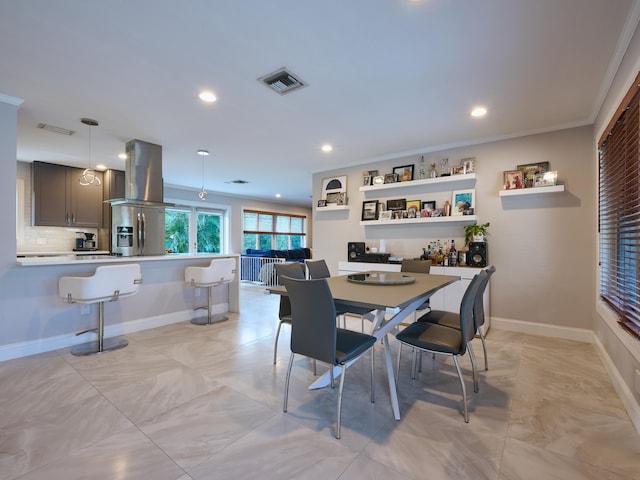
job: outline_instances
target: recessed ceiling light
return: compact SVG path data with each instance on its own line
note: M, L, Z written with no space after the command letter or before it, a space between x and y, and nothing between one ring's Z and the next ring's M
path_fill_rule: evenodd
M123 159L121 160L126 160L127 158L127 157L126 153L120 153L119 155L118 153L118 158Z
M207 156L209 155L209 151L202 149L201 149L197 151L197 154L203 156Z
M280 193L276 193L278 194L275 194L276 199L277 198L281 198L281 194Z
M323 152L327 152L327 153L332 151L333 147L331 145L327 144L326 144L321 147L321 148Z
M487 113L487 109L484 107L478 106L480 107L475 107L471 112L471 116L476 117L482 117L486 115Z
M96 170L103 171L107 170L107 167L103 164L97 164L96 166Z
M213 92L209 91L203 91L199 93L198 97L202 100L209 103L215 102L217 99L216 95Z

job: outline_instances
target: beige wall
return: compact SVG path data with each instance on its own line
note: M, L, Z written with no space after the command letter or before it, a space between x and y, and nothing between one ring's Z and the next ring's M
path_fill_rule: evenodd
M497 272L492 279L491 299L492 317L573 328L591 329L591 301L594 297L594 273L597 262L594 239L596 198L592 165L592 127L577 128L425 154L427 162L448 158L450 165L457 164L460 158L476 156L476 210L480 223L489 222L489 263L496 266ZM459 225L447 226L404 225L390 226L363 226L359 224L364 193L359 188L363 170L377 169L382 173L389 173L395 165L418 164L420 155L314 174L313 194L314 204L320 196L322 177L348 174L349 210L314 213L314 253L317 258L325 258L336 274L338 261L346 260L348 241L365 241L368 246L378 246L381 238L394 256L417 257L431 239L454 240L459 247L463 244L463 227ZM566 192L543 195L512 197L499 197L503 171L513 169L519 164L548 161L566 187ZM429 194L420 195L424 201Z

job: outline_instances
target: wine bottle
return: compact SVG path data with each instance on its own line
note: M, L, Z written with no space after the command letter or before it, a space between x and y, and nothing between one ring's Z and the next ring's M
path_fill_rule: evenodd
M453 238L451 241L451 245L449 251L449 266L454 267L456 266L457 262L457 253L455 245Z

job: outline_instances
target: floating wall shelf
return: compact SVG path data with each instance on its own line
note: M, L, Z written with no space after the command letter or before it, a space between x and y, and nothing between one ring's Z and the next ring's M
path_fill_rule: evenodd
M539 187L518 189L502 190L499 191L499 196L514 196L523 195L544 194L562 192L566 189L564 185L557 185L555 186Z
M397 225L401 224L405 225L410 224L416 225L420 224L453 223L472 223L477 221L477 215L455 215L457 216L435 217L426 217L385 220L376 220L360 221L360 225L368 226L393 225Z

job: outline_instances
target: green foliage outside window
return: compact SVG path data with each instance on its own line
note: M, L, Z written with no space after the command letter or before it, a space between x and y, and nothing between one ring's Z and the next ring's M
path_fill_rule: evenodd
M218 215L206 213L198 213L197 224L197 253L220 253L220 223L221 217Z
M166 210L165 213L165 249L170 253L189 253L189 212Z

